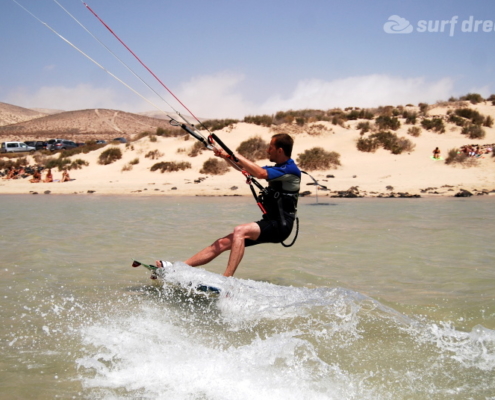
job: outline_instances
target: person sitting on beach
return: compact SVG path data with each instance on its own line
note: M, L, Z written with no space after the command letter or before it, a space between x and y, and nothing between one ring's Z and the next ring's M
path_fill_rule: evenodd
M52 169L48 169L47 175L46 176L44 180L43 181L44 183L48 183L53 182L53 176L51 170Z
M440 157L440 151L438 147L436 147L433 152L433 158L435 159L439 159Z
M14 179L18 179L24 177L25 173L26 175L25 169L26 168L23 167L19 168L19 170L17 170L13 178Z
M37 183L41 182L41 174L39 170L35 170L33 174L33 178L31 179L30 180L31 183Z
M65 169L62 174L62 178L60 182L65 182L70 181L70 176L67 170L68 169Z
M14 166L11 166L8 171L6 177L2 178L5 179L13 179L16 173L16 168L15 170Z

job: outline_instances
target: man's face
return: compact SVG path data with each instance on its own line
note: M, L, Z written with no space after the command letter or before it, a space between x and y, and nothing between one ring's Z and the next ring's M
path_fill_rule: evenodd
M267 152L269 157L269 161L272 162L276 162L277 158L277 154L282 150L281 148L277 149L275 145L275 140L277 140L273 138L270 143L269 148L268 146Z

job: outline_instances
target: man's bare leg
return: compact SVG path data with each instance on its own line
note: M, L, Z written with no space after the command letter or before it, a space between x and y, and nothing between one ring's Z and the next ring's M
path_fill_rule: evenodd
M185 263L193 267L204 265L210 262L224 252L228 250L231 250L227 267L224 276L233 276L237 268L243 257L245 248L244 240L247 239L256 240L260 234L260 229L257 223L252 222L238 226L234 230L234 232L224 237L217 240L211 245L205 248L185 261ZM157 267L161 267L160 261L156 262Z
M256 223L252 222L247 224L241 225L236 227L232 235L231 250L227 267L223 275L228 277L233 276L243 257L245 249L245 239L249 239L254 240L258 239L260 232L260 226Z

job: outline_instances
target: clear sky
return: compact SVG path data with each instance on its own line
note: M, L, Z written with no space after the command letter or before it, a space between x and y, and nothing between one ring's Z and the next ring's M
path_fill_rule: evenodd
M367 107L425 102L430 103L474 92L487 96L495 92L495 2L491 0L338 0L86 0L87 4L100 16L196 116L212 118L238 118L290 109L349 107ZM65 110L107 108L136 112L156 109L87 59L11 0L2 0L0 4L0 101L28 108L51 108ZM15 0L154 104L167 111L172 109L128 71L53 0ZM56 0L180 112L185 111L85 7L81 0Z

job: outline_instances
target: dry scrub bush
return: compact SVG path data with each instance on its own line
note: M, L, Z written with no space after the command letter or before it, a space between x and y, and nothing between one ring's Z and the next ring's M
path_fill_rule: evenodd
M127 171L129 171L133 169L133 166L139 164L139 158L136 158L130 161L122 168L122 172Z
M70 149L63 150L59 153L61 158L62 157L70 157L79 154L83 153L86 154L92 151L94 151L106 146L106 144L96 144L96 141L92 140L93 141L87 141L85 145L77 147Z
M376 127L380 130L388 129L395 130L399 129L401 124L397 117L384 116L380 116L376 118L375 123Z
M188 156L193 157L195 157L201 154L206 149L204 144L202 142L198 141L196 141L189 151Z
M321 147L315 147L306 151L298 155L297 160L299 167L312 171L313 170L325 170L333 168L336 168L341 165L340 160L340 155L336 152L329 152L325 150Z
M200 173L204 174L215 175L222 175L226 173L229 169L229 167L227 163L223 160L221 160L217 158L209 158L209 159L205 161L201 170L200 169Z
M273 123L273 117L269 115L263 115L259 116L247 116L243 119L245 123L250 123L261 126L270 127Z
M461 132L463 134L467 135L471 139L482 139L484 138L486 134L484 130L480 125L470 124L465 126L464 126Z
M416 126L412 126L414 127L410 127L407 132L408 134L414 137L419 137L421 133L421 128L420 128Z
M222 129L227 127L229 128L233 128L233 125L239 122L239 120L235 119L214 119L212 120L203 121L202 123L202 127L207 129L210 131L218 131Z
M360 130L360 135L363 135L371 130L371 125L369 121L361 121L363 122L359 122L356 127Z
M101 153L98 159L98 164L103 165L107 165L112 163L122 158L122 152L120 148L113 147L106 150Z
M285 124L277 125L272 125L270 129L273 133L286 133L290 135L296 135L301 134L305 131L303 127L296 124L288 123L283 123Z
M161 173L168 172L174 172L191 168L191 164L188 162L161 162L154 164L151 168L151 172L158 170L162 171L161 172Z
M376 139L369 137L368 138L360 137L357 141L357 149L360 151L365 152L369 152L374 153L380 146L380 144Z
M53 169L57 168L59 172L65 169L71 170L76 169L80 169L84 166L88 166L90 164L86 161L81 159L77 159L73 161L71 159L65 157L61 157L57 158L44 158L41 164L48 169Z
M439 118L434 118L432 119L425 119L421 121L421 125L424 129L429 130L431 130L438 133L444 133L445 131L445 126L443 120Z
M454 149L449 150L448 155L445 161L445 164L450 165L460 165L463 167L473 167L478 165L479 163L477 159L469 156L463 152L456 148L452 148Z
M314 136L318 136L320 135L331 131L331 129L327 128L325 125L321 124L313 124L306 127L306 131L309 135Z
M379 147L383 147L384 149L392 152L392 154L400 154L403 152L410 152L414 150L415 146L409 139L403 137L399 138L395 133L388 132L378 132L371 135L367 138L362 137L358 139L357 144L357 150L365 152L375 152Z
M152 150L145 154L145 158L149 158L153 160L157 159L163 156L164 154L159 151L160 150L154 149L156 150Z
M0 169L3 169L12 167L18 168L22 166L27 166L28 162L26 157L20 157L20 156L16 154L16 157L13 157L9 154L8 156L4 155L3 155L1 160L0 158ZM35 160L36 162L36 157Z
M260 136L256 136L249 139L241 143L236 150L240 154L246 158L252 161L262 160L267 158L267 151L269 144L263 140Z

